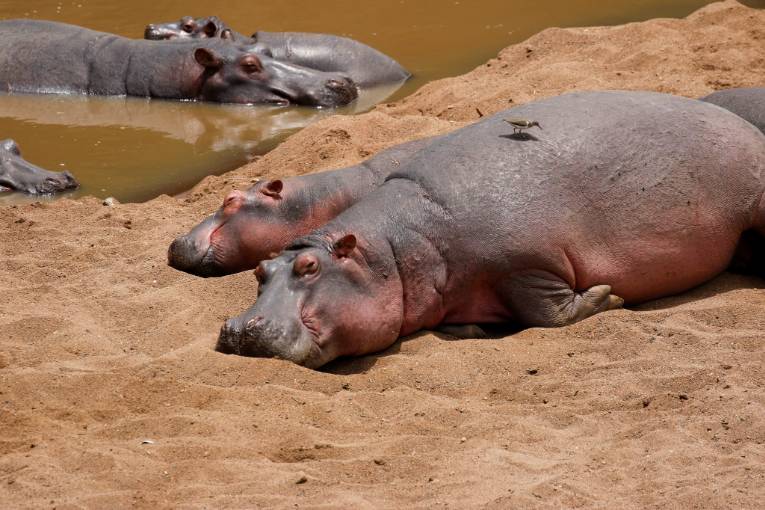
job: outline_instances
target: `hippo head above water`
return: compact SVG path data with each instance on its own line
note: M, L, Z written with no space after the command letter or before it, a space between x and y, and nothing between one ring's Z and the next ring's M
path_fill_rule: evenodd
M198 98L207 101L226 103L251 104L299 105L323 107L335 107L348 104L358 97L358 89L352 80L343 74L331 72L324 72L273 59L269 55L256 52L251 46L230 44L197 47L194 51L194 58L204 69L199 90L197 94Z
M76 189L79 185L71 174L67 171L58 173L45 170L26 161L22 158L18 145L12 139L0 140L0 191L10 190L35 195L51 194L67 190Z
M237 40L237 33L233 31L223 22L218 17L214 16L195 18L188 16L184 16L180 20L173 22L147 25L144 34L144 39L153 40L190 39L217 38Z
M284 246L294 238L295 222L300 222L300 218L294 217L293 210L282 198L282 180L260 181L245 192L235 190L229 193L218 210L192 229L189 233L174 240L168 251L168 263L171 267L200 276L217 276L252 268L252 261L264 260L281 251Z
M364 354L382 349L393 343L400 333L403 311L400 281L394 267L376 256L373 251L360 248L354 235L348 234L333 241L323 237L311 235L298 240L276 258L261 262L255 272L259 284L257 301L250 309L226 322L221 330L216 350L224 353L260 357L277 357L312 368L318 367L339 356Z

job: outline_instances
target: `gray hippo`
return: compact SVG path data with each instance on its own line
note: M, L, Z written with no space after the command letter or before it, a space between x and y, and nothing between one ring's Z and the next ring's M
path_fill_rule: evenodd
M765 88L737 88L718 91L704 97L700 100L714 104L733 112L758 127L761 131L765 132Z
M168 254L168 262L172 267L199 276L221 276L255 268L272 253L279 252L291 241L328 221L378 187L388 175L419 150L434 139L426 139L400 145L383 152L358 165L345 169L311 174L284 180L258 183L246 192L232 192L217 211L171 244ZM719 105L756 124L765 132L762 120L765 115L765 88L753 89L731 89L715 93L701 100L719 101ZM276 200L268 199L268 188L275 186L283 187ZM740 255L750 259L748 245Z
M273 32L259 31L248 37L232 30L217 17L192 18L187 16L175 22L148 25L145 30L145 38L156 40L173 40L218 38L244 44L251 44L258 54L264 54L274 59L326 72L341 73L349 77L360 87L364 88L382 85L392 85L402 83L410 78L411 74L396 61L376 49L353 39L328 34L289 32Z
M246 191L233 191L226 196L221 207L186 234L174 240L168 249L168 264L172 267L199 276L221 276L254 268L262 261L279 252L293 240L324 224L355 203L382 184L390 173L398 169L401 163L429 143L429 138L403 144L384 151L357 165L342 169L279 180L261 181Z
M60 23L32 20L0 21L0 91L27 93L51 93L109 95L126 95L172 99L186 99L243 104L262 103L282 105L337 106L347 104L357 97L357 86L346 76L339 73L328 73L276 60L243 47L217 39L196 40L172 43L131 39Z
M63 191L76 189L79 185L75 179L68 171L58 172L52 172L33 165L22 158L20 150L15 141L11 139L0 140L0 191L15 191L35 195L42 195L51 194Z
M728 111L700 101L649 92L582 92L525 104L433 140L387 177L385 183L319 229L292 242L280 256L260 263L255 273L260 283L255 305L223 325L216 348L223 353L283 358L310 367L318 367L339 356L365 354L385 349L402 336L441 325L510 322L523 326L552 327L567 325L606 310L682 292L711 279L727 267L743 232L765 233L765 136L751 124ZM505 117L535 120L545 128L531 134L513 135Z
M145 27L144 38L150 40L202 39L207 38L217 38L226 39L239 42L252 42L251 38L237 32L232 29L216 16L212 16L197 18L189 16L185 16L174 22L150 24Z

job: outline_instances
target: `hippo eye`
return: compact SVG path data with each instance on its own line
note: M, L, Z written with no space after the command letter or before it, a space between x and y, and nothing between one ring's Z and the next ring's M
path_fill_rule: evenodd
M251 55L242 60L240 65L243 71L249 74L253 74L258 73L262 71L262 64L258 58Z
M192 33L194 29L194 26L190 23L186 23L182 25L182 30L187 33Z

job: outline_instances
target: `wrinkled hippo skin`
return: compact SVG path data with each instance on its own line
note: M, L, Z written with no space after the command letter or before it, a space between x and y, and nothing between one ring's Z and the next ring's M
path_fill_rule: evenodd
M700 100L717 105L730 111L743 118L765 133L765 88L736 88L718 91L704 97Z
M261 181L245 191L233 191L225 198L222 206L187 233L174 240L168 249L168 264L172 267L201 277L220 276L256 268L260 262L279 252L292 241L329 221L382 184L390 173L397 170L401 164L431 140L425 139L403 144L384 151L357 165L343 169L295 177L283 180Z
M376 49L353 39L327 34L288 32L270 32L260 31L248 37L232 30L217 17L192 18L187 16L176 22L147 25L145 32L145 39L161 40L218 38L253 45L255 51L281 61L326 72L341 73L349 77L361 88L402 83L411 77L410 73L394 60Z
M200 39L209 38L220 38L238 42L251 42L251 38L243 35L233 30L216 16L212 16L199 18L194 18L190 16L184 16L179 21L164 23L150 24L145 27L144 38L150 40Z
M19 148L15 141L10 139L0 140L0 191L14 191L34 195L44 195L76 189L79 185L75 179L68 171L58 172L51 172L31 164L23 159Z
M265 55L257 55L249 48L218 39L180 41L172 43L130 39L60 23L32 20L0 21L0 92L114 95L126 95L172 99L186 99L243 104L262 103L282 105L337 106L347 104L357 97L357 87L348 77L338 73L327 73L275 60Z
M401 336L447 324L502 323L542 327L564 326L610 309L682 292L714 277L727 267L743 232L764 233L765 136L752 125L728 111L697 100L646 92L587 92L569 94L519 106L433 140L388 176L385 183L322 227L290 244L282 254L257 266L258 299L251 308L223 325L216 348L221 352L281 358L315 368L341 355L360 355L385 349ZM506 116L538 121L545 129L521 136L513 135Z

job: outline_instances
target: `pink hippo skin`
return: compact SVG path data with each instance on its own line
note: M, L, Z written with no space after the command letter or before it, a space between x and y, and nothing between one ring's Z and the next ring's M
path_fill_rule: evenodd
M388 176L420 148L428 144L430 138L406 143L384 151L357 165L348 168L285 179L259 182L245 192L233 191L225 199L221 207L186 234L174 240L168 249L168 264L172 267L201 277L220 276L256 268L260 262L279 252L292 241L329 221L382 184Z
M217 348L221 352L281 358L315 368L339 356L365 354L387 348L401 336L445 324L504 323L544 327L564 326L607 310L685 291L714 277L727 267L744 231L764 232L765 136L751 124L722 108L695 100L648 92L590 92L569 94L520 106L436 139L409 158L385 183L321 228L291 243L279 257L261 263L255 272L260 282L256 304L222 326ZM545 128L528 135L514 136L504 117L536 120Z

